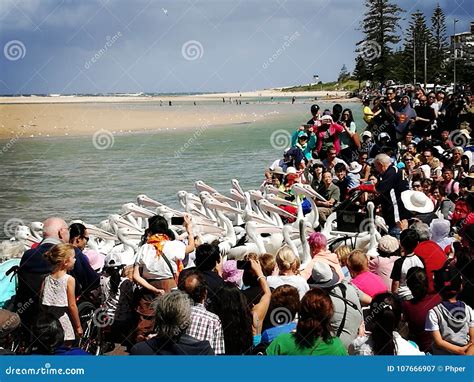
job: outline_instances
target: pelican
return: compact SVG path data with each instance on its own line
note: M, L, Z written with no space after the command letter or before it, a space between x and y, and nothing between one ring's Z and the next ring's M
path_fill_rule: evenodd
M325 199L321 195L316 192L311 186L299 183L295 183L292 188L296 195L304 195L311 205L312 209L310 213L306 217L311 224L314 230L319 226L319 215L318 208L313 200L316 198L321 199Z
M35 237L40 243L43 239L43 223L41 222L36 221L30 223L30 230L33 237Z
M232 189L233 189L237 192L242 196L243 196L245 192L244 191L240 185L239 181L236 179L232 179L231 181Z
M137 196L137 204L140 206L145 207L143 206L156 207L154 208L158 207L163 206L163 204L155 200L154 200L143 194L141 194Z
M203 192L204 191L210 193L208 194L218 193L218 191L212 187L200 180L199 180L195 182L195 187L199 193Z

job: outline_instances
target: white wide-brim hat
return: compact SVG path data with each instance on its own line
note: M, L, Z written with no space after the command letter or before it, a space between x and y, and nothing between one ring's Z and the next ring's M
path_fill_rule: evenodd
M349 164L348 169L350 173L359 173L362 169L362 165L355 161Z
M421 213L426 213L433 212L434 208L434 204L432 200L426 195L422 192L418 191L408 190L401 193L401 198L405 208L409 211Z

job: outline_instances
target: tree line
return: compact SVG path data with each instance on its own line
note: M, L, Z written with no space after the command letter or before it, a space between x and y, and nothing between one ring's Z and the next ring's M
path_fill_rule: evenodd
M426 16L418 10L411 14L408 28L401 33L400 20L405 11L389 0L366 0L364 17L361 23L364 39L356 44L356 62L352 77L360 82L368 80L383 83L390 79L403 84L416 82L424 83L424 56L426 48L427 62L427 83L442 84L450 84L453 80L453 52L447 37L446 17L442 8L438 4L433 11L428 25ZM457 58L456 63L457 83L468 83L472 67L467 60ZM344 66L339 77L347 77L347 70Z

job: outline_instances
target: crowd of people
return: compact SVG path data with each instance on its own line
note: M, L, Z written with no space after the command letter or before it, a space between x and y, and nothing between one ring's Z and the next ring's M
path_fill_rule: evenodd
M127 264L119 254L108 255L101 265L95 265L83 252L89 239L86 227L77 223L69 226L60 218L49 218L44 223L44 239L38 246L25 252L20 262L17 313L0 309L0 353L11 354L6 346L19 329L28 336L27 352L33 354L89 354L77 346L84 332L76 301L85 296L96 303L102 316L100 328L110 343L121 343L130 355L377 355L474 354L474 261L474 172L469 148L473 98L425 92L420 88L396 89L388 88L383 96L363 100L364 128L356 126L351 110L335 104L332 110L321 111L318 105L311 106L312 118L293 133L291 147L265 171L266 183L277 187L289 201L299 197L291 187L296 183L307 183L318 193L313 203L301 198L304 215L315 205L319 214L319 227L307 237L311 258L307 264L301 264L299 256L285 244L274 254L248 254L241 260L225 260L216 243L201 243L195 239L192 220L187 217L184 224L188 242L178 241L164 216L150 217L133 265ZM374 251L355 249L343 244L334 249L321 229L332 213L347 209L356 214L365 214L368 201L374 202L376 213L385 223ZM296 207L280 206L290 212L296 213Z

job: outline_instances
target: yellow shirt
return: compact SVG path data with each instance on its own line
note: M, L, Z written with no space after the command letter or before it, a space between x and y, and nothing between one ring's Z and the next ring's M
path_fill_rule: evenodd
M373 118L374 114L370 108L369 106L364 106L363 111L364 116L363 117L364 121L368 124L370 124Z

